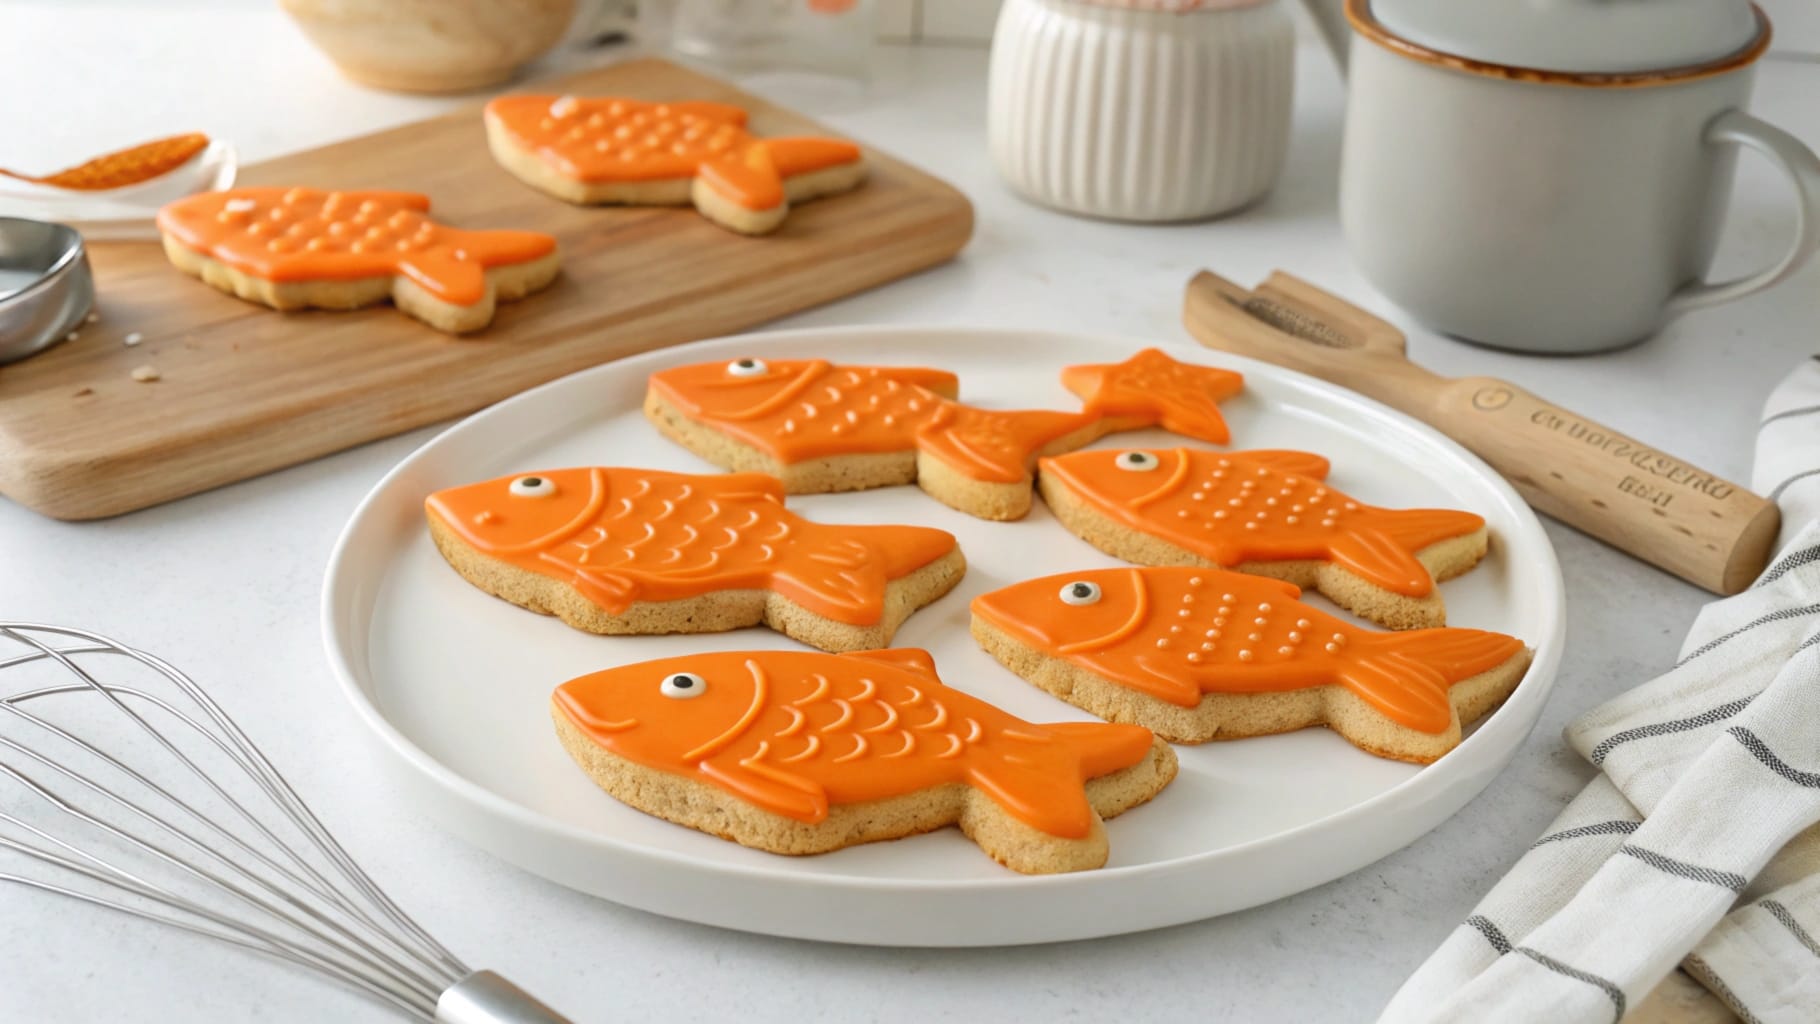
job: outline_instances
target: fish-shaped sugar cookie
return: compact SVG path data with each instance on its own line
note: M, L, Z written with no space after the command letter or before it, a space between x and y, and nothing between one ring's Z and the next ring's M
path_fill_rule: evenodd
M226 292L282 310L313 308L348 310L391 299L397 307L446 333L477 331L492 322L497 302L515 300L549 285L561 267L556 240L550 235L524 231L455 229L429 219L429 198L408 192L331 191L303 188L250 187L192 195L163 206L157 218L166 254L176 267Z
M839 654L764 651L683 656L609 669L566 682L553 695L552 713L561 743L605 792L643 812L758 849L783 854L813 854L957 825L987 853L1019 873L1050 873L1098 868L1108 859L1104 820L1152 798L1174 778L1178 763L1169 747L1142 727L1091 722L1033 724L943 684L927 651L904 649Z
M425 501L430 533L438 549L460 574L481 589L527 609L558 617L577 629L600 634L709 633L763 624L811 646L836 651L885 647L907 616L950 590L964 574L966 564L952 534L924 527L820 524L786 510L778 481L756 473L699 476L629 468L572 468L521 474L435 492Z
M1090 450L1041 460L1039 486L1049 508L1066 528L1109 554L1138 564L1210 566L1275 577L1315 590L1365 619L1396 629L1445 625L1445 604L1434 583L1470 570L1486 554L1488 542L1484 519L1468 512L1429 509L1395 510L1364 505L1324 484L1329 462L1318 455L1291 451L1218 452L1184 449Z
M723 469L762 471L780 477L789 493L848 491L915 482L940 501L972 515L995 520L1021 519L1032 505L1031 473L1037 456L1073 450L1109 433L1160 426L1206 440L1224 442L1228 432L1217 403L1239 391L1243 377L1230 371L1179 362L1152 348L1116 365L1069 367L1063 378L1085 400L1082 412L986 410L956 402L957 378L949 372L925 368L834 365L823 359L770 360L747 358L677 367L651 375L645 415L666 435Z
M1105 569L1061 574L1023 582L979 596L972 602L973 633L979 644L1023 679L1102 718L1145 726L1169 741L1191 743L1271 734L1325 724L1372 755L1420 763L1432 762L1459 744L1462 730L1499 705L1515 688L1530 662L1530 652L1520 640L1494 632L1454 628L1382 633L1360 628L1299 601L1299 588L1279 580L1207 568L1169 567Z
M568 202L586 204L693 205L712 222L744 234L764 234L778 227L792 204L852 189L865 179L865 166L860 147L843 140L811 137L757 138L746 131L747 111L731 105L697 101L663 103L611 97L516 95L496 98L484 110L491 153L510 173L536 188Z

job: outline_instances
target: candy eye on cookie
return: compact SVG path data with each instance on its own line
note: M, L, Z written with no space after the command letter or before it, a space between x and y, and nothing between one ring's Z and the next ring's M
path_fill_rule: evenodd
M514 479L509 486L509 493L518 497L547 497L553 495L556 490L555 483L546 477L538 476L525 476Z
M699 696L705 692L706 682L700 675L687 672L676 672L665 677L660 686L660 691L664 696L679 699L687 699Z
M750 357L733 360L727 365L726 372L732 377L753 377L760 376L768 372L768 367L763 360Z
M1092 605L1098 602L1102 595L1100 585L1085 581L1074 581L1064 585L1059 592L1060 599L1066 604L1076 606Z
M1151 453L1142 451L1127 451L1119 454L1115 459L1115 464L1118 468L1129 471L1148 471L1156 469L1159 464L1159 459Z

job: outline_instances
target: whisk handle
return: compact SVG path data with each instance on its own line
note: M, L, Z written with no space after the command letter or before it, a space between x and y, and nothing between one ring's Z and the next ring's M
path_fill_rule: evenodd
M438 1024L573 1024L569 1019L552 1010L502 976L487 970L478 970L466 975L442 993L436 1005L434 1021Z

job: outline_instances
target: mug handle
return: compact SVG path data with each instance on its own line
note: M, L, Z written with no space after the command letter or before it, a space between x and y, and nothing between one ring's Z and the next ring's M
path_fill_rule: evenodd
M1820 157L1790 133L1734 108L1711 120L1703 137L1709 145L1737 145L1751 148L1768 157L1789 179L1796 197L1795 237L1789 250L1779 261L1755 273L1724 282L1693 282L1678 289L1671 297L1667 307L1672 314L1732 301L1777 284L1794 272L1820 248Z

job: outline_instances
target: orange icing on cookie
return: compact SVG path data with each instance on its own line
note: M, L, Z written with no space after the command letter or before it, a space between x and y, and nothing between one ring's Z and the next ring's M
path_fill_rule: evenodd
M1237 393L1242 389L1243 376L1235 372L1176 361L1155 348L1142 350L1120 364L1069 366L1062 371L1062 384L1082 399L1085 410L1106 415L1144 418L1170 432L1225 445L1230 434L1216 403Z
M825 525L804 520L784 508L782 486L772 477L754 473L701 476L633 469L577 468L521 474L436 492L426 500L426 511L478 552L522 569L564 581L611 614L621 614L636 601L670 601L726 590L771 590L823 617L852 625L872 625L882 619L886 585L953 551L956 540L946 532L922 527Z
M622 98L533 95L499 97L486 106L486 117L562 176L589 184L701 178L720 195L749 210L769 210L784 203L784 178L859 161L861 149L848 141L824 138L757 138L745 131L746 111L730 105L701 101L657 103Z
M1195 707L1205 694L1279 693L1329 685L1344 686L1394 722L1429 734L1445 731L1453 720L1448 687L1499 665L1523 651L1521 640L1488 631L1448 628L1383 633L1362 629L1298 601L1299 588L1278 580L1206 568L1152 567L1111 569L1061 574L1023 582L980 596L971 604L974 615L1031 647L1149 696L1183 707Z
M1218 421L1217 401L1236 387L1236 375L1208 368L1190 368L1221 376L1206 378L1202 388L1183 387L1157 395L1152 408L1115 414L1094 408L1077 413L1044 410L994 411L968 406L952 400L957 384L953 374L931 369L840 366L821 360L760 360L752 358L679 367L654 373L650 389L689 419L725 433L787 465L833 456L895 453L916 450L940 459L959 473L976 480L1011 483L1028 480L1036 456L1066 435L1098 427L1098 433L1146 428L1169 419L1180 427ZM1123 379L1122 365L1090 368L1115 384ZM1152 349L1156 357L1181 366Z
M157 216L160 229L183 245L243 273L278 283L341 280L405 275L439 299L457 305L474 305L486 297L485 269L539 259L555 251L556 239L541 233L499 230L469 231L438 224L427 216L431 201L421 194L383 191L327 191L303 188L253 187L193 195L166 205Z
M768 811L810 824L826 819L831 806L897 797L948 784L974 785L1020 821L1050 835L1076 839L1090 834L1094 815L1082 789L1086 781L1140 763L1152 749L1152 734L1140 726L1093 723L1032 724L942 683L926 651L898 649L841 655L775 651L702 653L619 667L571 680L557 689L554 700L571 722L607 751L633 762L718 787Z
M1215 452L1184 449L1098 450L1042 459L1040 471L1061 483L1096 511L1130 528L1191 551L1217 566L1230 567L1253 561L1327 560L1395 593L1418 598L1433 591L1434 581L1414 553L1434 543L1472 533L1484 527L1484 519L1471 513L1446 510L1393 510L1364 505L1322 483L1330 467L1319 455L1290 451Z

